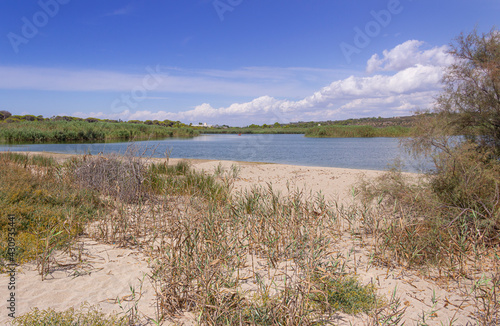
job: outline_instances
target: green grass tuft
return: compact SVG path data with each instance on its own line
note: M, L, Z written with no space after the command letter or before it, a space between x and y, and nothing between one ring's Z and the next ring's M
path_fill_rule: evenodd
M30 312L14 319L13 325L20 326L104 326L125 326L129 325L128 319L124 316L112 315L106 315L100 311L100 309L95 306L84 304L78 309L71 308L62 312L58 312L51 308L44 310L42 310L35 308Z

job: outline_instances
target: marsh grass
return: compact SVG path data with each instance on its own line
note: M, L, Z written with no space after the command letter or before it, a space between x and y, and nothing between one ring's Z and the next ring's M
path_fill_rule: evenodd
M233 166L227 170L220 167L212 174L193 170L186 161L171 166L166 163L150 163L144 170L143 185L153 185L151 189L139 188L139 194L153 189L160 190L146 196L134 196L132 201L123 201L117 193L103 192L108 196L119 200L106 202L112 212L101 217L94 225L95 237L122 245L133 245L145 248L151 257L153 271L149 277L156 290L159 319L181 315L185 312L194 312L201 324L221 325L240 321L248 324L287 325L305 325L318 323L327 315L339 310L353 313L366 312L377 307L369 295L363 296L358 293L372 293L372 287L361 285L356 279L347 279L338 274L319 275L318 267L328 260L330 233L323 231L336 228L336 217L328 203L320 196L305 196L303 192L296 190L288 197L275 192L271 185L238 193L231 193L232 181L238 177L239 169ZM332 293L345 289L337 298L352 290L359 291L346 301L341 301L335 304L319 305L310 292L314 290ZM101 158L94 158L96 164L109 164ZM265 274L257 270L256 265L265 266ZM88 174L71 173L81 179Z
M2 152L4 153L0 153L0 159L2 158L16 163L23 166L32 165L39 167L52 167L56 165L56 161L51 157L43 155L32 155L20 153L6 152Z
M349 126L335 125L330 125L328 126L322 126L310 128L305 132L305 137L321 137L342 138L365 137L406 137L410 136L412 132L412 128L399 126L382 127L364 126L357 126L353 125Z
M193 205L191 197L175 207L185 208L167 216L164 227L156 241L158 245L151 254L154 259L152 278L158 293L159 305L166 316L174 316L186 311L195 311L201 324L222 325L238 323L266 325L305 325L322 324L324 317L337 311L346 311L353 314L373 310L375 306L373 287L361 285L357 280L344 278L340 274L330 273L329 269L322 267L328 259L329 238L322 231L335 225L333 213L321 198L308 202L301 192L297 191L291 196L280 196L270 185L266 188L256 188L228 197L199 196L204 200ZM358 291L347 299L333 304L321 305L311 291L326 292L329 297L337 293L337 299L352 291ZM198 188L201 184L188 182L188 186ZM261 266L258 272L256 265Z
M192 137L198 135L198 131L191 128L174 128L155 125L137 124L122 122L113 123L100 121L92 123L84 121L26 121L15 123L6 123L0 124L0 140L7 142L30 142L34 143L53 142L83 141L112 140L126 140L156 138L179 137Z

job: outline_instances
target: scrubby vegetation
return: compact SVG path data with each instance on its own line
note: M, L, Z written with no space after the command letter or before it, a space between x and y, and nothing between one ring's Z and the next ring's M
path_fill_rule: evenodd
M2 156L2 163L12 172L2 174L2 183L8 186L0 196L6 209L3 222L9 213L17 217L19 230L16 237L19 262L34 259L39 262L42 277L58 264L53 255L54 250L72 250L77 235L84 234L100 241L138 248L150 256L153 270L148 276L157 293L158 316L149 316L155 320L172 320L186 312L194 312L200 324L221 325L233 324L286 325L315 325L332 323L337 313L364 314L368 320L386 325L400 325L406 308L395 298L388 299L377 296L375 284L363 284L347 270L345 257L333 254L335 244L345 230L342 226L346 221L352 233L375 238L374 261L385 265L404 265L410 268L418 268L424 264L435 266L445 274L458 278L471 275L471 266L477 269L499 266L491 257L494 235L482 232L490 227L480 221L472 224L463 223L474 217L474 213L465 212L458 221L450 214L447 220L441 222L442 214L433 216L440 210L452 212L452 208L420 206L427 200L436 200L437 196L424 197L424 191L431 191L413 182L407 182L402 174L394 172L373 185L367 185L363 194L375 196L380 205L373 207L345 207L296 190L286 197L269 187L257 187L241 192L232 192L232 184L239 176L238 168L224 169L221 165L212 173L193 170L185 160L176 164L133 156L138 152L132 148L125 156L107 155L75 157L62 163L36 156L7 153ZM496 279L487 278L476 285L475 292L491 310L483 317L493 321L498 315L495 293L500 285ZM75 318L80 312L71 310L60 312L36 310L18 320L18 325L30 325L31 321L47 318ZM130 324L139 323L138 314L107 316L88 313L89 325L100 325L104 323L89 321L124 317ZM16 209L18 204L10 201L10 194L18 186L28 199L21 205L28 214ZM41 240L30 236L23 242L23 233L28 235L38 229L44 229L45 235ZM43 206L47 197L59 205ZM27 180L33 187L16 182L19 178ZM43 180L43 197L39 197L41 185L35 180ZM1 242L4 253L7 243ZM5 254L2 263L7 261Z
M326 126L320 126L307 129L305 135L308 137L335 137L340 138L363 137L406 137L411 135L412 130L411 128L398 126L384 127L379 128L371 126L358 126L350 125L352 126L336 125L330 125Z
M186 161L172 166L167 163L148 162L147 158L137 158L132 150L126 156L85 156L71 159L62 164L34 156L6 153L1 156L3 166L1 199L4 207L1 220L6 222L9 215L16 216L16 262L38 259L42 279L56 263L53 258L53 250L71 250L73 241L84 232L96 239L120 245L141 246L153 258L153 273L149 276L158 291L159 318L172 317L184 311L195 311L202 324L231 324L240 320L250 324L317 324L339 310L349 314L369 313L385 302L376 296L373 285L363 285L357 279L344 276L343 266L328 254L328 246L337 221L331 208L322 198L307 198L298 190L293 197L283 197L271 189L257 188L238 194L231 194L232 181L238 177L238 168L224 170L221 166L212 174L194 171ZM33 320L68 320L78 312L72 311L57 313L50 310L33 312L19 319L18 325L28 325ZM6 223L2 223L2 265L7 262ZM252 284L252 279L256 286L244 291L241 286ZM286 274L277 279L269 275L278 272ZM267 269L254 269L256 262Z
M429 155L434 159L435 169L419 181L411 180L398 171L392 171L375 182L362 184L360 189L368 208L375 201L378 210L368 212L371 222L368 231L376 235L378 259L388 264L402 264L412 268L424 268L430 271L437 269L439 275L450 275L457 279L464 277L476 280L475 295L479 295L484 309L475 316L480 325L497 325L500 321L500 201L500 124L498 124L500 113L500 34L496 29L487 34L479 35L475 32L468 35L460 35L452 46L450 53L458 59L448 70L444 79L446 87L432 113L418 127L419 135L405 142L406 147L415 155ZM464 137L449 137L454 134L460 134ZM481 276L479 271L489 271Z
M93 218L100 206L100 201L95 194L85 189L79 189L66 180L67 176L62 173L63 168L55 164L53 160L36 156L30 157L21 154L1 153L0 158L1 167L0 172L0 202L2 209L0 213L1 236L0 247L1 268L5 269L5 264L8 259L8 238L7 225L9 216L15 216L14 227L17 233L16 240L15 262L20 263L32 260L37 260L41 274L45 275L48 270L50 252L56 249L64 248L76 237L82 233L84 224Z

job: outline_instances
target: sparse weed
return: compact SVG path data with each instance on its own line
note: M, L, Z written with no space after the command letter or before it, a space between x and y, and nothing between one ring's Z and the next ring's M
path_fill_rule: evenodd
M98 307L87 304L83 304L79 309L70 308L66 311L58 312L52 309L40 310L38 308L34 308L31 312L18 317L13 320L13 325L24 326L52 326L56 325L61 326L126 326L130 325L129 321L125 316L109 315L109 316L102 313Z

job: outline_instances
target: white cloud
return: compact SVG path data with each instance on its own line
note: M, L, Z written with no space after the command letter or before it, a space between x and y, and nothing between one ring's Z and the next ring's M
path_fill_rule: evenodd
M376 71L400 71L418 64L422 65L439 66L445 66L451 64L453 61L453 57L447 53L448 47L446 46L436 47L426 50L421 50L421 47L426 43L416 40L410 40L401 44L390 50L384 50L382 59L378 54L375 54L368 60L366 70L368 73L372 73Z
M157 83L152 80L147 84L155 85L148 91L175 93L187 93L258 97L264 94L279 97L293 97L306 95L334 76L346 75L344 71L299 67L284 68L262 67L249 67L233 70L191 70L157 66L145 67L141 73L130 73L102 70L88 70L30 67L26 66L14 67L0 66L0 89L19 89L53 91L106 91L129 92L144 86L144 79L150 76L156 77Z
M393 75L376 75L368 77L350 77L336 81L309 96L297 101L279 99L269 96L262 96L248 102L232 104L226 107L215 108L206 102L190 110L179 112L140 110L133 113L124 111L122 119L138 119L177 120L196 123L200 121L220 124L225 123L236 125L247 125L253 123L266 123L315 120L333 120L365 116L394 116L411 114L415 110L428 107L439 90L442 73L442 68L434 66L425 66L418 64L412 67L400 71Z
M104 15L105 16L114 16L129 15L133 10L132 4L131 6L130 4L126 6L115 10L109 13Z
M21 67L0 67L0 89L26 89L68 91L96 91L101 92L118 91L130 96L136 88L148 86L146 93L140 92L132 108L121 100L118 108L86 113L78 112L74 115L127 120L136 119L178 120L188 123L207 122L213 124L248 125L252 123L266 123L317 120L332 120L371 116L395 116L411 114L414 110L426 108L432 104L435 96L440 91L443 69L453 60L446 52L446 46L422 50L423 42L411 40L383 52L383 59L374 54L367 63L367 72L383 72L368 76L363 76L330 69L302 68L249 67L232 70L193 70L174 68L154 67L158 72L130 73L108 71ZM177 108L158 107L162 102L156 101L164 98L175 99L177 93L189 93L200 99L208 95L222 103L229 97L254 98L250 100L216 106L209 103L195 104L190 109L181 111Z

